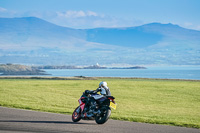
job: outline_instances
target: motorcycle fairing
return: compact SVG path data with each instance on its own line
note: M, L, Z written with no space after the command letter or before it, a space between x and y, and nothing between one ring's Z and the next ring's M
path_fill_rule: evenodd
M92 95L92 97L96 100L100 99L105 96L101 95L95 94L97 95Z
M84 109L85 105L86 104L82 102L82 99L84 99L84 97L81 97L78 101L80 105L82 112Z

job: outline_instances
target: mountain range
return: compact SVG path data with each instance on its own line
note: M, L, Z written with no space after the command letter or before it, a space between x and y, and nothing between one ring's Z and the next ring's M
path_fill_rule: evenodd
M134 27L104 28L82 29L76 29L59 26L36 17L26 17L22 18L0 18L0 63L12 63L36 65L90 65L98 63L104 65L200 65L200 31L183 28L177 25L171 24L152 23Z

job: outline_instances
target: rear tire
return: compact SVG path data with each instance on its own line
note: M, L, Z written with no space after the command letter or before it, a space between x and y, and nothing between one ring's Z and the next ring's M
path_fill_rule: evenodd
M81 108L78 114L76 111L79 107L80 109L79 105L74 111L72 115L72 120L73 122L77 122L81 120Z
M96 116L95 119L96 123L99 124L104 124L109 118L111 114L111 110L108 108L107 108L103 110L102 114L99 115L101 116Z

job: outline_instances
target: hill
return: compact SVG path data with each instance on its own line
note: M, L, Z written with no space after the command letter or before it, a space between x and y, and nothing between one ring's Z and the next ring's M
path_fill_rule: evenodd
M200 40L200 31L185 29L177 25L170 24L150 23L152 24L148 24L136 27L120 28L99 28L86 30L87 32L87 40L89 41L115 45L131 47L138 48L143 48L157 44L158 44L163 41L168 39L172 39L182 41L188 41L192 42ZM168 44L171 45L173 44Z
M23 18L0 18L0 63L36 64L39 65L88 65L99 63L105 65L119 64L122 65L128 64L133 65L200 65L200 53L199 55L200 47L200 31L197 31L183 28L177 25L167 24L153 23L135 27L113 28L78 29L69 28L56 25L35 17L27 17Z
M22 65L12 64L0 64L0 75L46 75L44 71L34 68L33 68L29 66Z

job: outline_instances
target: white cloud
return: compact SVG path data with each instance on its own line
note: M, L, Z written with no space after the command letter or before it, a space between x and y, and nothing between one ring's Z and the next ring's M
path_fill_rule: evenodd
M84 11L80 10L78 11L68 10L70 11L60 12L56 12L56 14L57 16L47 20L57 24L58 25L75 28L79 28L83 29L87 28L106 27L121 27L134 26L143 24L142 21L135 20L133 19L129 19L119 18L103 14L97 13L93 11Z
M197 25L196 27L197 28L195 29L200 31L200 25Z
M16 11L6 9L2 7L0 7L0 17L18 17L18 15Z
M197 24L195 24L191 22L185 22L182 24L177 24L180 25L180 26L188 29L199 30L200 30L200 25L196 23Z
M98 14L92 11L89 11L87 12L88 16L98 16Z
M7 9L0 7L0 12L6 12L7 10Z
M184 25L187 26L191 26L194 25L190 22L185 22Z
M94 16L95 17L99 16L96 12L90 11L85 11L79 10L81 11L76 11L68 10L70 11L61 12L57 12L57 14L59 17L74 18L89 17Z

